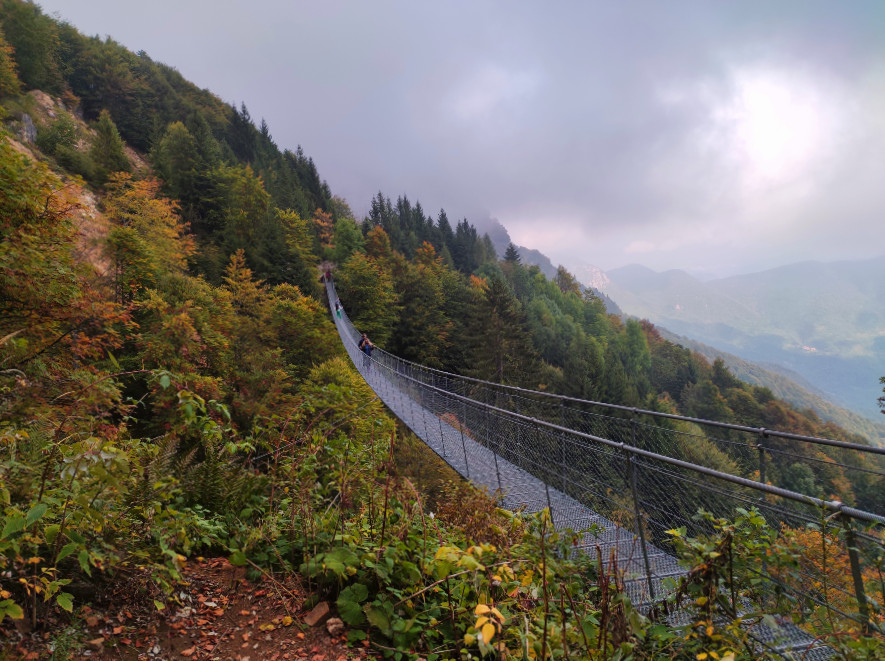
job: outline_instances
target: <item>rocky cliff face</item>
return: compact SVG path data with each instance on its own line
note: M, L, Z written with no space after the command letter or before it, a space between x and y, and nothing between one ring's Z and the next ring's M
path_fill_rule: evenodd
M45 130L64 113L72 119L81 137L77 145L77 151L89 151L94 132L82 119L76 108L68 108L62 100L51 96L39 90L33 90L28 93L31 102L27 112L16 119L17 135L21 139L7 138L12 147L32 160L46 162L59 176L61 185L58 193L70 206L78 231L77 254L78 258L94 267L99 276L109 276L112 271L112 264L104 253L103 242L110 228L110 223L100 209L100 205L95 193L88 188L80 177L69 176L57 170L52 159L41 153L36 143L40 131ZM124 150L133 170L144 177L150 174L150 166L138 153L126 146Z
M608 289L611 281L607 274L601 268L587 264L576 269L574 274L578 281L587 286L608 295L609 293Z

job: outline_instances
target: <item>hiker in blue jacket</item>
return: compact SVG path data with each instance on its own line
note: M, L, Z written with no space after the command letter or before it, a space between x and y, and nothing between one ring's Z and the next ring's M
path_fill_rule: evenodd
M371 365L371 354L375 347L368 338L366 333L363 333L360 341L357 347L364 353L363 366L367 369L369 369Z

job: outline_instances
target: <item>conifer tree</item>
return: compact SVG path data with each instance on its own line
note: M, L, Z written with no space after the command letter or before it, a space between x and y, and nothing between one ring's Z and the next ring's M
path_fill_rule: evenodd
M509 243L505 252L504 259L505 261L518 264L521 263L521 260L519 252L516 246L512 242Z
M532 344L519 303L510 292L502 279L493 276L486 282L479 281L480 287L471 317L472 323L469 339L471 345L470 374L475 377L513 385L531 385L538 362L538 356Z
M195 182L199 172L207 166L200 157L196 139L182 122L174 122L168 126L162 138L154 149L152 155L155 169L164 182L164 191L170 196L186 204L192 200L196 192Z
M396 287L400 294L401 311L394 335L395 341L391 346L392 351L403 358L436 368L441 367L452 324L444 314L446 292L443 287L442 275L443 265L429 242L424 242L417 252L414 264L407 261L396 279Z
M454 241L454 233L450 223L444 210L440 209L437 221L437 225L442 244L447 248L450 253L452 249Z
M95 166L94 184L103 185L107 180L111 173L122 171L127 172L131 169L129 162L124 152L122 139L108 111L103 109L95 126L96 134L90 153Z

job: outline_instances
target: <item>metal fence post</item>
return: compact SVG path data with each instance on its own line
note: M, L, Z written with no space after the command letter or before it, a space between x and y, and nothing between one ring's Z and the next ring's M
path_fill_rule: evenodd
M548 509L550 514L551 522L555 529L555 525L554 514L549 489L548 480L543 478ZM537 419L532 418L532 422L535 432L535 444L536 448L540 448L540 432Z
M429 436L427 431L427 427L426 416L427 409L424 402L425 397L424 396L425 384L422 382L420 386L421 400L420 404L422 416L422 422L424 427L425 437L426 440L429 441Z
M465 468L466 476L468 480L470 479L468 457L467 459L466 445L464 435L464 424L462 423L459 427L461 436L463 455L464 453ZM466 402L462 400L462 410L464 415L464 419L466 422Z
M766 430L763 428L759 430L759 440L756 446L758 453L759 477L759 483L766 484L766 476L765 451L765 447L763 444L763 440L766 436Z
M443 454L443 458L447 460L447 454L445 445L445 441L442 424L442 418L441 416L438 418L439 422L440 434L440 438Z
M842 522L846 536L846 544L849 556L850 563L855 592L858 603L858 607L865 633L871 633L871 628L869 614L869 606L866 598L857 544L857 540L849 517L842 515Z
M561 431L559 435L560 447L560 462L561 484L561 489L564 495L567 495L567 486L566 469L567 465L566 456L566 435ZM559 399L559 421L560 427L565 427L564 420L564 408L563 401Z
M501 475L500 473L497 454L493 448L493 453L496 475L498 484L498 488L499 492L503 493L503 489L501 479Z
M490 410L487 405L485 408L485 420L486 426L484 431L485 443L487 447L491 444L489 440L491 435L490 416Z
M637 469L635 458L632 453L627 452L627 459L628 469L630 473L630 477L631 489L633 501L636 533L640 540L649 593L650 600L654 601L655 595L650 562L649 560L644 529L642 523L641 512L639 503Z

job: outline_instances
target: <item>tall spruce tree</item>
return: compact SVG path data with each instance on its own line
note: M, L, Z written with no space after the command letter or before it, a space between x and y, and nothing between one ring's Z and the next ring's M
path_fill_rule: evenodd
M531 385L536 375L539 360L526 325L519 302L513 296L502 279L493 276L477 294L471 317L472 321L469 339L471 352L468 372L475 377L512 385Z
M111 173L122 171L129 172L131 167L123 149L124 145L121 136L108 111L103 109L95 126L96 135L92 144L90 154L95 166L94 183L102 186L107 180Z
M521 263L521 260L519 252L516 246L511 242L507 246L504 257L505 261L518 264Z

